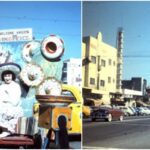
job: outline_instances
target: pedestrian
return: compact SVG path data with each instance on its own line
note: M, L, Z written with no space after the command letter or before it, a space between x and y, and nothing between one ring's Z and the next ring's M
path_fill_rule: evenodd
M23 111L21 107L21 88L19 84L15 81L21 70L20 66L18 64L12 63L3 63L5 64L0 64L0 75L2 83L1 82L0 89L0 138L5 137L13 133L15 133L16 126L18 121L18 118L23 116Z
M67 121L65 116L61 115L61 117L60 115L58 119L59 133L59 148L62 149L69 149L70 148L69 145L69 136L67 130Z

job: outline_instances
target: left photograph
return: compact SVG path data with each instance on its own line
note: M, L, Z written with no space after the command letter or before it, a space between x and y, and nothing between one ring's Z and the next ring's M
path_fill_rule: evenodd
M82 80L81 39L81 1L43 1L45 2L39 1L1 1L0 6L0 87L0 148L10 148L49 149L82 149L82 105L83 101L81 93L82 87Z

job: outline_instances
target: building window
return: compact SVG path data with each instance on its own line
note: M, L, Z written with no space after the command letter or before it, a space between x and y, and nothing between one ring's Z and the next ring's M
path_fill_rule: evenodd
M69 96L70 98L70 100L75 101L76 101L76 99L73 94L73 93L67 90L63 90L61 94L63 96Z
M113 83L115 83L115 79L113 79Z
M92 63L96 64L96 57L95 56L91 56L91 59Z
M120 69L122 66L123 65L119 64L116 66Z
M67 73L65 72L63 72L61 79L63 82L67 82Z
M115 61L113 61L113 65L115 66Z
M62 75L63 78L67 78L67 73L65 71Z
M67 71L67 63L64 63L63 66L63 71Z
M100 80L100 86L104 87L105 85L105 81L104 80Z
M111 83L111 77L108 77L108 83Z
M67 63L64 63L64 66L62 67L67 68Z
M90 78L90 83L91 85L95 85L95 79L94 78Z
M101 66L104 66L105 68L106 64L105 60L103 60L102 58L101 62Z
M110 65L112 64L112 60L110 58L108 61L109 66Z

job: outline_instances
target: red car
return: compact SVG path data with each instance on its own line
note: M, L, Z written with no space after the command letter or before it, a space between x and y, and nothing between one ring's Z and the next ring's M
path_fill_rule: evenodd
M97 107L93 108L93 109L91 113L91 120L94 121L97 119L104 119L109 122L110 122L115 119L116 120L118 120L123 121L124 115L124 113L120 110L115 108L101 107Z

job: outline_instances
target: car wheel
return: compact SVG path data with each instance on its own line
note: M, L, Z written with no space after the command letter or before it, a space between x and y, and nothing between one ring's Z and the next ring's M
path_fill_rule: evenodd
M123 121L123 116L122 114L119 118L120 121Z
M112 121L112 116L113 115L109 114L108 115L107 121L110 122Z

